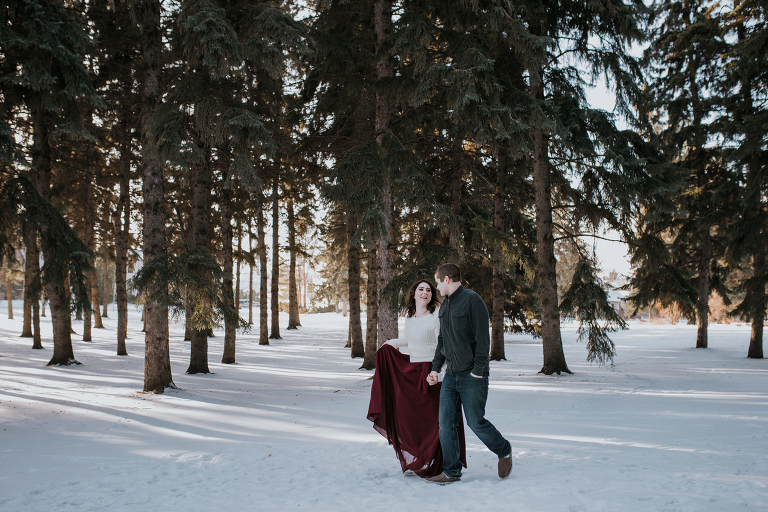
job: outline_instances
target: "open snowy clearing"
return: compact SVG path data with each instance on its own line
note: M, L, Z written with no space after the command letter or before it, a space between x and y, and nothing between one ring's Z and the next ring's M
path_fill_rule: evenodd
M507 336L506 361L492 363L487 416L512 443L515 467L509 480L498 480L495 457L467 430L468 467L459 483L442 488L401 473L393 451L366 419L371 377L344 347L348 320L336 314L305 315L299 331L281 331L283 338L259 347L256 334L238 335L237 365L221 365L223 332L208 341L211 375L186 375L189 348L180 325L172 326L171 355L174 380L179 389L160 395L141 393L143 374L143 340L139 313L131 307L127 358L115 356L115 318L105 319L106 330L94 330L94 343L85 343L73 334L75 355L83 366L45 367L53 351L49 318L43 318L43 350L31 350L32 339L21 339L21 307L15 320L0 320L0 511L259 511L292 510L333 511L451 510L644 511L768 510L768 360L747 360L748 325L710 325L710 350L695 350L695 327L631 324L631 330L613 335L619 353L612 369L586 364L586 348L575 341L575 324L563 326L566 357L574 376L540 376L541 344L527 336ZM82 322L74 322L74 330L82 334Z

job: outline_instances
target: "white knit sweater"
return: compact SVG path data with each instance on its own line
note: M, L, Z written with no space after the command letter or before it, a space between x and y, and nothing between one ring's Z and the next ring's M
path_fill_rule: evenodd
M388 340L386 343L398 348L407 346L411 362L431 362L434 358L440 326L437 310L433 313L427 314L421 317L406 317L405 322L403 335L396 339Z

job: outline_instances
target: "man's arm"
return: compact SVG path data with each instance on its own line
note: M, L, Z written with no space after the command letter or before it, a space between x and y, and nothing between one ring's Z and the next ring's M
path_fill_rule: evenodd
M435 353L432 364L432 372L440 372L442 366L445 361L445 357L442 352L443 342L443 338L441 334L438 334L437 339L437 343Z
M475 296L470 305L471 325L476 344L475 351L474 366L471 373L477 377L482 377L488 365L490 356L489 314L486 306L483 300L479 296Z

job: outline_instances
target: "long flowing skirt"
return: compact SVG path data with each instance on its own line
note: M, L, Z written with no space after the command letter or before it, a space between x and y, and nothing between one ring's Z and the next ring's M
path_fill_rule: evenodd
M440 474L443 469L443 460L439 436L439 406L440 384L429 386L426 379L431 370L431 363L427 362L411 363L409 356L401 353L395 348L389 345L383 345L376 354L376 368L371 391L371 396L367 418L373 422L374 428L392 444L404 472L409 469L421 477L428 477ZM466 459L463 417L460 417L456 427L460 442L461 463L466 467Z

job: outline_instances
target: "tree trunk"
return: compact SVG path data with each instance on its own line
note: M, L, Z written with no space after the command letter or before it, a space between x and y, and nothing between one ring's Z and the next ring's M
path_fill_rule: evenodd
M297 329L301 324L299 314L298 296L296 274L296 230L293 197L289 195L287 203L288 228L290 261L289 272L289 323L287 329Z
M83 241L90 250L95 252L94 241L94 215L92 199L93 195L92 172L86 173L84 193L84 208L85 212L84 219L84 237ZM82 341L88 342L92 341L92 316L90 311L85 311L83 322L83 330ZM94 305L93 294L94 284L97 280L97 274L94 261L94 270L88 272L88 284L87 293L89 305ZM98 302L94 310L94 315L98 317Z
M260 291L259 295L260 319L260 328L259 345L268 345L268 324L267 281L268 277L267 270L267 263L266 240L264 225L265 221L263 209L264 198L262 193L259 192L257 203L257 223L258 249L260 265Z
M359 246L355 240L357 228L357 217L350 207L347 216L347 235L348 249L347 253L348 261L348 277L349 327L349 333L348 337L351 347L351 358L364 357L365 353L362 334L360 294L360 275Z
M160 0L141 0L137 7L137 17L142 29L141 110L141 133L143 192L143 221L144 258L147 263L166 254L164 183L161 163L155 149L151 143L148 132L149 123L162 94L160 85L162 56L161 7ZM145 324L145 345L144 390L163 394L165 387L175 387L172 379L169 350L168 307L147 301L144 306Z
M201 163L193 168L191 180L192 194L190 220L190 239L191 246L208 254L209 231L208 227L209 207L208 199L211 188L211 149L207 147L202 150L204 155ZM208 362L208 328L200 329L193 325L191 336L190 353L190 363L187 370L187 374L210 373ZM198 301L192 298L189 302L192 313L194 316L199 306Z
M385 166L382 177L383 187L381 194L381 210L383 230L377 243L377 254L379 258L378 284L379 300L378 316L379 324L378 339L386 341L398 337L397 317L386 302L381 300L381 293L395 275L395 252L393 188L393 169ZM376 79L380 83L394 77L394 62L385 49L385 42L391 33L393 0L374 0L374 21L376 36L377 61L376 66ZM390 121L391 113L382 92L377 89L375 103L375 132L378 149L383 161L386 161L385 150L386 138L391 135Z
M11 271L8 261L9 257L5 259L3 269L5 280L6 294L6 298L8 302L8 319L14 319L13 314L13 305L12 307L13 293Z
M79 364L74 357L71 336L71 320L69 302L69 290L66 285L68 273L68 261L53 261L53 258L46 258L46 266L51 272L52 280L48 285L48 294L51 304L54 348L53 355L48 365L62 365ZM43 199L50 201L51 197L51 161L50 154L48 120L43 112L33 111L32 116L33 131L32 164L36 172L37 182L37 190ZM44 256L55 252L48 235L49 225L42 225L40 237L42 251Z
M96 258L90 284L91 295L91 299L90 303L93 309L94 327L100 329L104 328L100 313L100 290L98 284L98 258ZM95 247L90 247L95 251Z
M766 261L766 235L761 231L758 236L757 245L753 258L753 277L759 283L755 304L758 306L753 309L752 318L750 342L748 352L748 358L763 359L763 329L765 318L765 309L763 305L765 301Z
M252 325L253 323L253 296L254 292L253 283L253 277L254 273L253 269L255 261L255 257L253 252L252 241L252 234L249 220L249 253L250 257L249 262L249 282L248 305L248 323Z
M711 275L710 266L712 258L712 246L710 232L708 226L700 230L700 235L701 253L699 259L699 267L698 290L699 294L697 304L697 314L698 322L697 331L696 348L708 348L708 321L709 309L708 304L709 300Z
M548 153L548 138L542 130L534 129L533 139L536 146L534 160L535 209L536 215L538 269L540 304L542 324L543 365L540 373L547 375L564 372L571 373L566 364L561 337L559 307L557 292L556 269L556 261L554 253L553 222L552 216L551 193ZM533 97L538 100L542 94L541 86L532 86Z
M278 176L274 177L272 189L272 264L271 287L271 333L269 337L272 339L281 339L279 324L279 225L279 199Z
M239 305L236 301L233 288L233 246L232 241L233 237L232 222L232 196L233 192L231 188L222 186L221 193L221 222L223 267L224 271L223 288L223 299L226 305L233 309L234 319L231 314L225 315L225 325L224 348L222 363L227 364L232 364L236 362L236 318L239 318ZM238 270L238 289L239 287L239 268Z
M105 255L102 259L102 286L103 286L101 295L102 305L102 309L101 318L108 318L108 306L111 302L111 294L109 274L109 266L108 257L105 250ZM98 307L94 309L98 317ZM102 326L99 328L103 328L103 324L100 320L99 324Z
M235 306L238 311L241 297L241 278L240 274L241 272L242 250L242 224L240 219L238 217L237 224L237 257L235 277Z
M127 335L127 315L128 307L127 284L128 246L129 241L130 219L130 143L125 120L120 125L121 153L119 163L120 168L119 183L119 196L114 221L115 243L115 291L117 307L117 355L127 355L126 339Z
M33 331L33 349L42 349L40 322L40 304L36 296L32 303L32 309Z
M378 258L375 252L375 248L371 247L368 252L368 276L366 289L367 301L367 324L365 346L364 360L361 368L370 370L375 368L375 356L379 347L377 342L378 338L377 334L378 314L378 293L377 289L378 277Z
M28 292L31 288L33 279L39 272L39 251L37 247L37 232L32 228L26 229L25 240L26 249L25 270L23 288L23 324L21 337L33 337L32 326L32 297L28 297ZM32 348L43 348L37 346Z
M505 360L504 331L504 285L503 281L504 275L502 268L502 245L497 242L493 246L492 259L493 274L492 281L492 294L493 300L491 321L492 325L490 359L496 361ZM507 157L502 148L497 159L496 180L496 187L494 199L494 229L501 236L504 232L504 207L506 167Z

